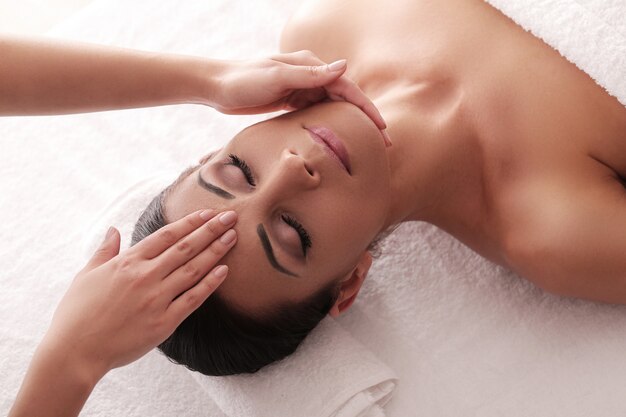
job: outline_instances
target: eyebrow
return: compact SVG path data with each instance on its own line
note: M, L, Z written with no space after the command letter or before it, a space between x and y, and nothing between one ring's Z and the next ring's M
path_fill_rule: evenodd
M236 197L232 194L219 187L215 185L205 181L202 177L198 169L198 184L202 187L211 192L222 198L227 199L235 199Z
M300 276L288 270L279 264L276 259L270 242L266 232L263 225L259 224L257 227L257 233L267 257L272 266L279 271L288 275L296 277L300 277Z
M297 277L301 277L297 274L290 271L279 264L276 258L270 241L263 225L259 224L257 227L257 233L258 235L265 253L271 265L278 271L290 276ZM236 197L232 194L215 185L208 182L203 179L198 169L198 185L224 199L235 199Z

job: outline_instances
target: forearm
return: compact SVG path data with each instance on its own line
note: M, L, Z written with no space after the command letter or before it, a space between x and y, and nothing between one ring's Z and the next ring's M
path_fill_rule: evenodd
M29 115L60 114L188 103L211 104L211 97L221 66L219 61L190 56L138 51L127 49L41 39L5 38L0 39L0 115Z
M99 380L105 372L96 371L90 364L79 364L69 349L62 350L52 347L44 341L40 344L35 353L10 413L8 417L29 417L33 416L46 417L59 417L78 416L84 404Z

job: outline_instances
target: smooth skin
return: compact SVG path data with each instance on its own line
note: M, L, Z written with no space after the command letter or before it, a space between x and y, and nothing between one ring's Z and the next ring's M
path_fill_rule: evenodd
M373 0L306 0L284 28L281 40L281 53L307 49L328 62L341 56L351 63L347 73L372 100L384 116L395 145L387 150L392 190L388 224L412 220L425 221L438 226L487 259L512 270L550 293L608 303L626 304L626 108L586 74L545 43L482 0L399 0L386 4ZM342 126L347 147L353 139L350 126Z
M76 276L56 310L49 328L34 355L9 416L77 416L99 380L110 370L135 361L169 337L178 325L221 285L228 273L227 265L218 265L226 253L238 242L234 227L238 216L232 209L218 214L203 207L171 223L133 247L120 252L120 234L112 227L104 241L88 263ZM385 123L377 109L353 81L344 76L347 66L345 59L328 64L312 54L299 52L275 55L271 58L239 61L221 61L189 56L146 52L93 45L36 39L1 37L0 45L0 116L61 114L187 103L205 104L227 114L244 114L301 109L321 101L346 101L359 108L378 131L373 140L390 147Z

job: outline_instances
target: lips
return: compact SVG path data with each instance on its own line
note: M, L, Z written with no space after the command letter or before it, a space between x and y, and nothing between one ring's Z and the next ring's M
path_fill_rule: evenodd
M313 140L318 143L324 145L324 148L332 158L339 162L344 169L351 175L351 170L348 152L347 151L342 141L328 128L322 126L306 127L309 132Z

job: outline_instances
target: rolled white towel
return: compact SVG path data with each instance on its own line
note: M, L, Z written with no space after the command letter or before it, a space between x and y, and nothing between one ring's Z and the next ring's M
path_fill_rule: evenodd
M390 398L397 381L393 371L350 335L331 317L327 317L314 329L293 354L282 360L267 366L254 374L245 374L222 377L209 377L196 372L193 377L211 396L225 414L235 417L291 417L295 416L312 417L331 417L384 416L382 408Z
M235 375L223 377L211 377L192 371L193 377L222 410L225 414L235 417L290 417L294 416L313 417L380 417L385 415L382 407L388 402L397 383L397 378L393 371L331 318L327 317L314 329L293 354L252 374ZM164 173L139 183L125 191L100 213L87 235L85 258L90 256L100 243L107 228L112 225L119 229L122 237L122 248L128 247L135 222L150 201L155 196L176 177L176 173Z

